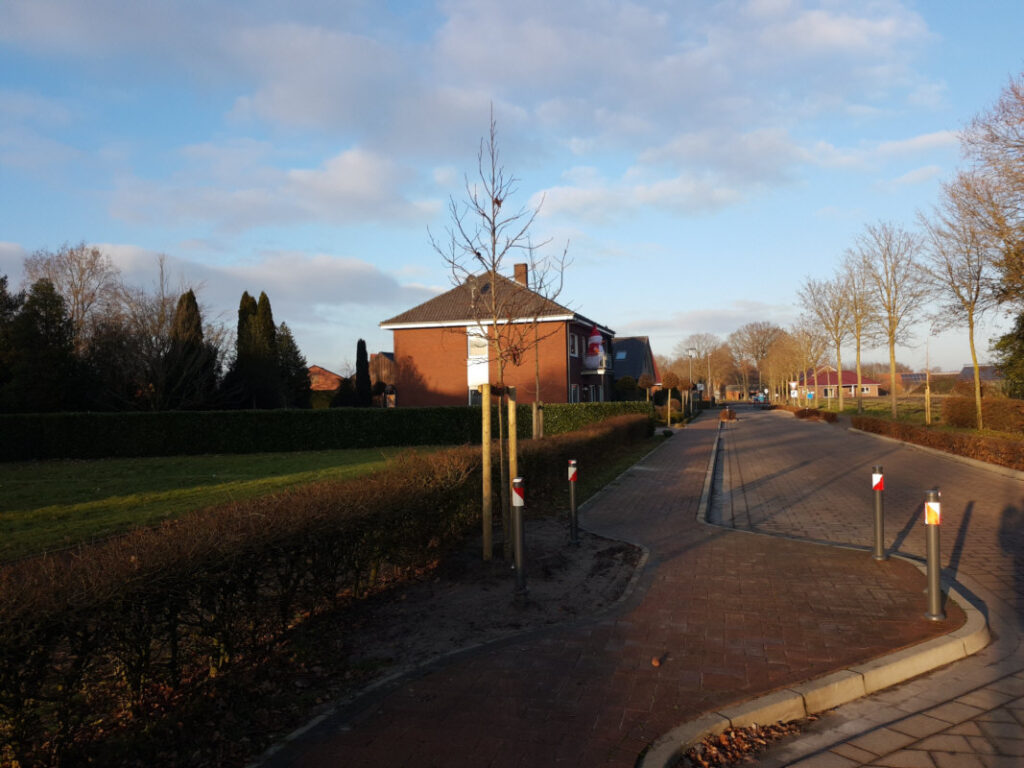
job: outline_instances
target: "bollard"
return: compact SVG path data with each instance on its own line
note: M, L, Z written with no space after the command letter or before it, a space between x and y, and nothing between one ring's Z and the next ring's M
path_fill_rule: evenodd
M939 535L940 521L940 492L936 489L926 491L925 510L925 521L927 534L926 549L928 592L928 610L924 617L932 621L944 620L946 616L942 609L941 598L940 539Z
M883 466L877 465L872 468L872 488L874 492L874 551L873 556L876 561L883 561L887 559L884 547L884 508L883 504L884 484Z
M577 461L571 458L568 463L569 464L568 471L570 506L570 543L575 546L579 546L578 527L578 518L576 498L577 466Z
M515 598L522 601L527 593L525 569L525 535L523 517L523 511L525 504L525 492L522 478L513 478L512 509L513 539L514 547L515 585Z

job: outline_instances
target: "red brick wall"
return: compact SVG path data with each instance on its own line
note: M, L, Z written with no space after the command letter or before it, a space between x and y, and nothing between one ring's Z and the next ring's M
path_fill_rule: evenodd
M465 327L451 328L406 329L393 331L395 361L398 369L396 383L398 406L463 405L468 404L467 371L467 337Z
M399 406L462 405L468 404L467 370L466 366L467 346L466 327L453 328L397 330L393 332L395 359L398 369L396 386ZM565 322L541 324L538 329L541 385L541 396L544 402L555 403L568 402L566 364L568 352ZM535 349L526 348L518 365L507 363L505 371L505 384L517 387L518 402L529 403L535 401ZM491 381L498 382L498 366L496 360L491 360ZM532 345L532 329L522 338L524 346ZM526 326L516 328L517 333L524 331Z

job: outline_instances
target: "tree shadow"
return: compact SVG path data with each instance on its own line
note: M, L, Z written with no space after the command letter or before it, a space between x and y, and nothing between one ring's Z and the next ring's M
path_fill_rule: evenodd
M999 544L1004 552L1013 558L1013 584L1015 595L1015 603L1018 625L1024 627L1024 510L1016 506L1010 505L1005 507L1002 513L998 535Z
M960 562L962 556L968 530L973 513L974 505L974 501L969 501L965 508L950 555L947 570L950 580L955 580L957 575Z

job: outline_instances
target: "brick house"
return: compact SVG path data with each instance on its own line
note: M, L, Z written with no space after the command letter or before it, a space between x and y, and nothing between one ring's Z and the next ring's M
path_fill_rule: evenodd
M857 376L855 371L842 370L838 376L835 367L826 366L817 370L817 390L815 391L815 376L813 371L809 371L799 382L799 395L802 402L806 400L808 392L814 391L814 401L819 402L823 399L838 397L840 387L842 387L844 397L857 397ZM866 397L879 397L879 382L866 376L862 376L861 383L861 396Z
M339 388L342 377L338 374L316 365L311 365L308 369L311 387L311 391L335 391Z
M382 329L393 331L397 400L399 406L466 405L477 401L479 384L498 381L498 364L492 340L496 330L487 318L493 301L500 304L498 329L504 347L511 350L505 366L505 384L517 387L518 402L529 403L537 399L535 371L539 364L540 400L547 403L604 401L612 399L612 362L610 353L613 331L529 289L527 264L516 264L514 279L496 275L492 286L490 273L472 276L453 289L379 324Z

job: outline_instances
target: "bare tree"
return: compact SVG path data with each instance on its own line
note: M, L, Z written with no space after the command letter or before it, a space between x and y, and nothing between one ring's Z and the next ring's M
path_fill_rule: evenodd
M978 208L978 201L987 198L989 179L972 172L960 172L954 180L943 185L939 203L928 217L920 216L926 235L925 257L922 267L926 280L939 296L939 304L932 316L933 328L942 329L963 324L967 327L973 369L977 427L983 429L980 374L975 341L976 324L979 318L997 304L997 289L992 271L1000 256L999 240L985 222L985 213Z
M873 347L878 342L876 306L869 291L868 275L860 259L848 252L843 262L842 273L846 287L846 310L848 315L850 335L854 341L855 351L856 391L857 413L864 413L863 400L862 354L864 346Z
M537 251L548 243L534 244L529 234L544 201L534 208L512 207L509 203L518 190L518 179L506 172L501 162L496 124L492 107L488 137L479 144L476 180L465 179L465 201L449 200L449 222L443 242L430 235L431 245L448 266L452 281L457 286L466 285L472 297L473 319L479 338L486 339L490 359L496 366L499 395L499 459L501 483L500 499L505 558L511 557L510 462L515 462L514 449L506 446L507 434L505 415L505 372L509 365L517 366L526 361L526 353L540 343L539 320L552 299L504 277L508 264L520 258L537 265ZM561 289L561 271L567 262L564 251L561 259L549 263L535 289L552 291ZM485 503L482 525L485 530L485 541L489 541L490 516ZM539 322L513 322L524 318L536 318ZM490 557L485 545L484 558Z
M734 352L734 356L738 355L740 360L751 363L758 372L758 388L761 389L761 364L767 355L772 344L784 331L779 326L767 321L755 321L742 326L730 335L729 344Z
M997 238L1001 246L995 264L1001 278L1000 300L1018 303L1024 300L1024 73L1010 79L993 108L975 117L961 136L965 154L975 165L976 170L987 182L978 198L978 210L984 213L990 236Z
M87 346L91 323L106 314L116 294L119 284L119 272L108 255L82 242L74 246L65 243L56 251L38 250L23 261L26 284L32 284L42 279L49 280L66 302L75 335L76 350L80 352Z
M799 355L801 362L798 381L802 379L805 387L808 383L807 379L808 375L813 375L815 397L817 396L818 376L819 367L825 362L829 343L829 336L821 330L820 323L805 313L799 319L790 332Z
M711 359L712 352L722 344L721 340L715 335L710 333L695 333L688 336L674 347L674 352L678 357L687 356L693 350L694 364L697 374L694 378L698 380L704 379L710 401L711 394L714 390L713 383L713 367Z
M834 346L836 358L838 393L838 407L841 412L844 407L842 380L842 366L841 347L850 334L847 281L843 275L836 275L830 280L818 280L807 277L798 292L800 302L808 314L817 319L820 324L820 328L829 338Z
M868 225L859 237L852 251L859 259L866 270L869 293L878 311L877 323L889 347L891 416L897 418L895 345L910 340L912 324L926 297L926 286L918 262L921 246L919 237L894 224L882 222L874 225Z

